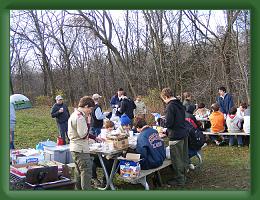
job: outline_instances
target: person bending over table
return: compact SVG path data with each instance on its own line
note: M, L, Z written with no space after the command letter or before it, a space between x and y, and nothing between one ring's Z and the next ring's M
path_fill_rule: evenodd
M157 131L157 130L154 129L148 126L144 118L136 118L135 121L135 126L138 132L140 132L140 133L137 138L136 153L142 154L141 155L142 160L140 161L141 169L145 169L144 170L156 168L162 165L166 157L166 153L164 145L164 142L160 137Z

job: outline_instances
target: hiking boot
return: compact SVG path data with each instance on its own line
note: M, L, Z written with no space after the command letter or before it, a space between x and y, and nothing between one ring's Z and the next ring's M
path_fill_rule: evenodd
M100 179L99 181L97 178L92 178L91 180L91 184L95 187L100 187L101 185Z
M100 186L101 188L105 188L106 186L106 181L103 180Z

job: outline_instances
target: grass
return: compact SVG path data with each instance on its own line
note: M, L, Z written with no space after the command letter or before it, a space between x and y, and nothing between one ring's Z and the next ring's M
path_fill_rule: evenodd
M48 139L49 139L55 142L58 135L58 132L55 119L51 118L50 112L51 108L46 106L44 107L35 107L31 109L21 110L16 111L16 118L17 124L16 122L15 142L15 146L17 149L24 148L35 148L36 144L37 144L41 141L44 141Z
M151 189L170 190L174 189L183 190L249 190L251 181L250 176L250 149L246 146L241 148L224 146L220 147L210 144L203 149L203 166L199 169L191 171L187 174L189 181L184 187L177 187L179 188L170 187L165 183L173 177L173 173L170 167L163 170L161 172L162 179L164 183L162 187L156 188L153 186L152 177L148 177L148 181ZM17 149L26 148L34 148L41 141L49 139L55 142L58 135L58 133L55 119L51 118L50 113L51 107L35 107L31 109L16 111L17 119L15 138L15 144ZM134 185L129 184L116 179L115 184L120 190L128 189L129 190L143 190L143 188L140 184Z

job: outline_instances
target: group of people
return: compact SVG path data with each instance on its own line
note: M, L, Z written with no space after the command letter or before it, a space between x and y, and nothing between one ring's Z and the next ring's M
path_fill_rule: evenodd
M210 114L209 118L211 125L210 131L214 133L228 132L233 133L237 133L244 132L250 134L250 106L246 103L242 102L238 108L234 104L232 96L228 93L224 87L219 87L219 96L216 103L212 104L211 108L213 112ZM229 146L233 146L234 144L235 136L233 135L228 136L224 137L219 137L215 135L211 135L210 138L218 145L222 145L226 143L225 141L228 140ZM236 135L238 148L239 147L243 146L243 135Z
M68 134L70 141L70 149L76 166L75 170L76 184L76 189L91 189L91 178L97 179L95 168L99 165L98 159L94 157L93 162L89 152L89 137L91 134L88 130L88 124L87 119L90 114L93 113L95 107L95 103L92 97L85 96L80 99L78 107L71 115L68 121ZM149 127L146 122L144 118L136 118L134 125L141 133L137 141L136 152L141 154L141 157L146 157L141 162L142 169L158 167L160 165L161 165L166 156L165 152L164 143L160 138L157 131ZM120 120L121 124L116 130L121 134L128 134L132 127L132 121L130 117L125 113L120 116ZM106 120L104 126L106 129L107 133L111 132L114 128L114 124L111 120ZM112 165L113 161L103 158L108 172L111 173ZM92 138L90 139L96 139L101 137ZM103 181L105 182L105 177L103 177ZM152 157L151 155L157 155Z
M107 134L116 128L113 122L109 120L112 116L112 112L103 112L100 103L102 96L95 94L91 96L93 97L87 96L82 97L79 102L78 107L74 109L74 112L70 115L68 108L63 102L63 99L59 94L56 98L56 102L51 109L51 116L56 119L60 136L63 140L63 144L70 143L70 150L76 166L75 170L76 184L76 189L91 189L91 179L95 183L97 179L97 175L96 171L98 166L101 166L97 156L90 156L89 151L89 143L93 142L93 140L97 142L103 142L104 138L99 137L102 128L105 127ZM126 92L120 87L116 95L111 98L111 106L114 112L120 119L120 126L115 130L121 134L129 135L129 131L134 127L138 130L146 132L142 136L148 137L152 134L159 134L156 130L149 128L144 118L146 113L146 106L139 95L134 101L126 96ZM165 157L160 158L160 156L150 157L149 151L145 148L148 146L148 140L143 140L141 136L137 142L136 152L147 158L141 161L142 168L151 168L156 167L162 163L166 156L163 142L160 137L150 136L154 139L150 142L150 146L154 145L157 148L161 149L160 155ZM110 174L112 168L113 160L108 160L103 158L107 170ZM102 184L106 185L106 180L104 175ZM136 117L135 125L133 118Z
M211 105L211 110L207 109L204 103L198 104L197 109L195 104L191 101L191 94L187 92L183 94L184 98L183 105L185 106L186 112L186 118L191 119L191 120L195 128L200 127L204 130L209 131L213 133L220 133L224 132L237 133L244 132L250 134L250 107L246 102L241 103L239 107L235 107L231 94L227 93L226 88L224 87L219 87L218 90L219 95L216 99L216 102ZM245 136L237 135L238 136L232 135L226 137L215 135L210 135L210 139L218 145L220 146L226 144L226 141L228 141L229 146L233 146L235 143L235 137L237 138L237 143L238 147L243 146L243 137ZM200 120L204 123L203 128ZM191 118L191 115L193 116L195 117Z
M73 113L70 115L68 108L63 102L62 96L58 95L51 111L51 116L56 119L61 138L63 139L63 144L69 143L72 156L75 163L75 167L76 189L82 190L91 189L91 180L97 179L96 167L100 165L98 159L90 156L89 144L92 139L98 142L105 141L99 136L104 126L108 133L115 129L114 123L108 119L114 114L120 117L120 126L115 130L119 133L129 135L129 131L133 129L137 130L140 134L137 139L137 143L135 152L141 154L141 168L146 169L155 168L161 165L166 157L164 142L161 138L157 130L150 127L145 120L145 116L147 113L146 106L139 95L135 101L127 97L126 92L120 87L116 94L112 98L110 104L113 112L103 112L100 103L101 96L97 94L90 96L84 96L79 100L78 107L74 109ZM202 125L194 117L194 113L204 117L209 115L209 119L211 124L211 131L216 132L225 131L225 121L229 132L239 131L242 127L238 127L240 116L244 116L244 131L247 126L246 123L251 120L245 118L250 115L249 106L241 105L239 112L235 109L231 94L226 93L225 87L220 87L219 91L220 96L217 98L217 102L210 107L213 111L210 115L204 104L199 104L198 109L192 102L190 93L185 93L185 99L183 103L179 98L175 97L173 91L169 88L164 88L159 95L165 104L165 114L163 118L160 118L160 124L167 129L166 132L169 139L170 156L172 161L172 166L174 177L168 184L182 186L186 184L187 180L186 174L190 165L188 141L189 134L186 125L187 119L193 126L197 128ZM109 174L112 168L112 164L111 160L104 160ZM234 137L230 137L229 144L234 145ZM238 136L238 144L241 145L241 141ZM217 143L219 138L212 138ZM105 117L107 119L104 123ZM105 183L105 176L103 179Z

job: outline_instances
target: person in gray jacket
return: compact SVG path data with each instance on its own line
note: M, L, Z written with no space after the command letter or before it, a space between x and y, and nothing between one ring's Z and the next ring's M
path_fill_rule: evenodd
M233 133L238 133L242 132L242 122L243 118L237 114L237 109L236 107L232 107L229 111L229 114L227 116L226 122L228 130L228 132ZM237 139L238 147L239 147L243 146L242 135L237 135ZM230 135L229 138L229 146L233 146L234 144L234 140L235 136L234 135Z

